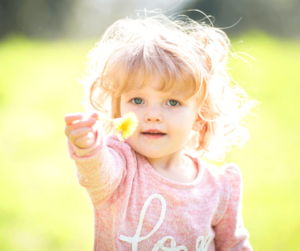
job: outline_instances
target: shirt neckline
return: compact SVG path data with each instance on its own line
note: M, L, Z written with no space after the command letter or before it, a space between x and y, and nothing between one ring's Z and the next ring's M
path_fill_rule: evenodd
M203 176L203 170L204 172L203 164L200 158L195 157L187 153L183 153L188 157L195 163L198 170L196 178L191 182L187 183L183 183L174 181L166 178L162 176L162 175L155 171L146 158L142 155L139 156L143 157L141 159L143 165L148 173L149 174L153 177L160 182L172 187L174 187L180 189L188 189L193 188L199 184Z

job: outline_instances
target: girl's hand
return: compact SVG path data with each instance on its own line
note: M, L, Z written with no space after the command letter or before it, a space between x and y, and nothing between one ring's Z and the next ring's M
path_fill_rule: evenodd
M88 148L94 144L96 136L96 123L98 115L97 113L93 113L87 116L82 113L70 113L65 116L66 127L65 128L65 135L70 139L71 143L78 147L83 149Z

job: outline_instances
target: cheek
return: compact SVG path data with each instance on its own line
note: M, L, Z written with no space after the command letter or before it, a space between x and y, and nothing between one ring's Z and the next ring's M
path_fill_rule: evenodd
M133 148L134 148L132 142L133 144L133 139L134 135L131 136L125 140L126 143Z
M174 120L169 120L169 125L168 127L172 135L177 135L176 138L177 138L184 141L189 137L192 130L192 125L193 127L194 122L191 118L192 115L186 114L181 116L179 115L178 114Z
M182 126L186 128L186 127L191 128L195 120L195 113L189 109L183 109L180 111L176 112L171 115L172 116L172 120L174 124L174 126L178 126L182 127Z
M142 121L144 116L143 115L143 110L138 107L139 106L134 106L130 103L121 103L120 106L121 116L122 116L127 113L132 112L135 114L139 122Z

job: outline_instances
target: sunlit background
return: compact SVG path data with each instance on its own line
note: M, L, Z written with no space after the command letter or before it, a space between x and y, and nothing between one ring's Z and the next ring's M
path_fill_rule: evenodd
M244 223L250 233L250 240L255 251L287 251L300 250L300 115L300 0L187 0L163 0L0 0L0 251L78 251L93 250L93 212L90 200L84 189L78 185L74 164L69 158L64 135L64 115L69 112L84 111L80 104L82 92L77 80L82 77L85 71L86 54L92 48L106 28L116 20L133 14L137 10L161 8L167 16L188 9L199 9L215 18L214 26L224 28L231 40L234 51L244 59L230 61L231 72L236 81L244 87L251 97L262 103L247 120L252 140L242 149L234 148L224 161L215 163L220 166L226 162L235 162L241 167L244 181L243 209ZM198 21L205 16L195 12L183 12Z

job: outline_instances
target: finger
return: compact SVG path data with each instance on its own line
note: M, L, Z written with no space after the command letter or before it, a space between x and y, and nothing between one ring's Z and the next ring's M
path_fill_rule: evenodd
M96 119L100 116L99 115L97 112L92 113L89 117L92 117Z
M81 120L83 118L83 114L81 113L68 113L70 114L66 114L65 117L65 121L67 125L69 125L73 123L73 122L77 120Z
M65 127L65 131L64 132L67 137L69 137L69 136L71 132L71 130L69 126L67 124Z
M93 132L96 132L96 127L92 127L95 125L96 121L94 118L91 118L87 120L76 121L72 123L74 124L66 125L65 128L65 134L68 138L69 137L72 131L83 127L91 127Z
M91 127L96 123L96 119L94 118L89 118L87 119L77 120L72 123L73 124L68 125L72 131L73 130L74 130L78 128L85 127Z
M83 128L79 128L70 132L69 136L68 136L70 140L72 143L76 141L79 138L93 131L92 127L81 127Z
M91 132L77 139L74 143L74 144L80 148L87 148L91 146L95 141L95 137L93 133L92 134Z

